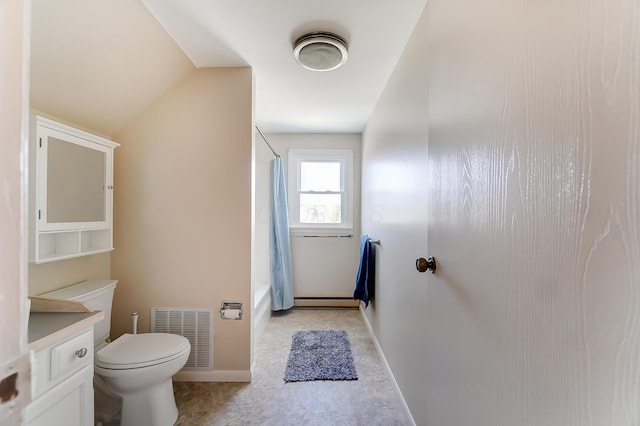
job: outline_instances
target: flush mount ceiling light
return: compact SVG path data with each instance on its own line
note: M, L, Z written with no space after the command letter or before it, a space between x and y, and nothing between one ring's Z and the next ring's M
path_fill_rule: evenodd
M306 34L298 38L294 44L294 56L297 62L305 68L314 71L328 71L336 69L345 63L348 57L347 43L343 38L335 34L326 32L315 32Z

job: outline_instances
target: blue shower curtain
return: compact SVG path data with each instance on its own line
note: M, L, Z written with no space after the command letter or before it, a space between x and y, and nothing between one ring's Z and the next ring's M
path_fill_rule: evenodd
M272 310L277 311L290 309L293 305L293 286L291 264L291 254L289 234L289 224L287 202L287 197L283 165L281 157L277 156L272 160L271 177L271 215L270 238L270 267Z

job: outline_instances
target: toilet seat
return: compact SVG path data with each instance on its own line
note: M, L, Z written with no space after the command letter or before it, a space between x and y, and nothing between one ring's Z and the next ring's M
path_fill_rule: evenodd
M95 365L101 368L113 370L121 370L142 368L165 363L180 357L190 350L190 342L183 336L165 333L144 333L142 334L124 334L102 349L95 354Z

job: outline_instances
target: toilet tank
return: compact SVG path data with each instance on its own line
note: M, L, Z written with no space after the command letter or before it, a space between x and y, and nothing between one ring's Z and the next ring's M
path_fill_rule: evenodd
M108 338L110 333L112 302L117 280L88 280L41 295L41 296L82 302L94 310L100 310L104 312L104 319L94 325L94 339L96 344L100 344Z

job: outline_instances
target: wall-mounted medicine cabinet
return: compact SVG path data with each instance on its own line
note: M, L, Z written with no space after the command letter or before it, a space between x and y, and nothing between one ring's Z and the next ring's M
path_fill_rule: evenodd
M30 128L30 184L29 193L30 213L29 228L30 232L29 253L31 262L42 263L110 251L113 247L112 216L113 188L113 151L119 144L109 140L39 116L32 116Z

